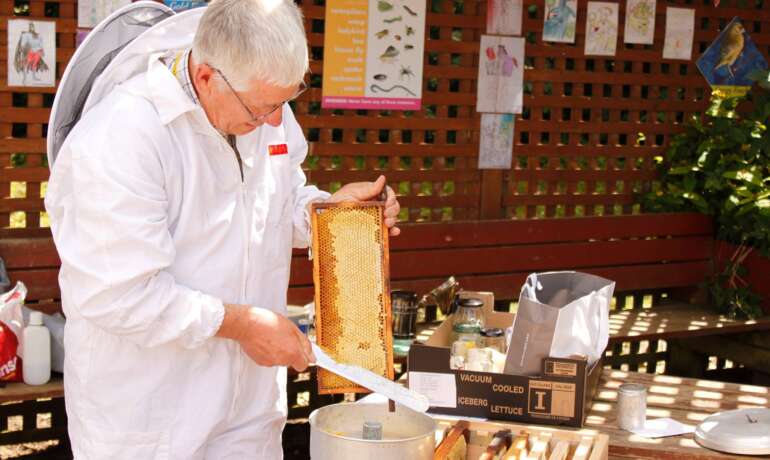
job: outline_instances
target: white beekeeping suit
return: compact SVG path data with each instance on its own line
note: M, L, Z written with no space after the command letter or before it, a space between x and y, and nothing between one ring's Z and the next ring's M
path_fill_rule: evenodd
M308 146L288 104L283 106L283 123L276 127L265 124L236 141L243 161L243 179L234 151L208 121L203 109L191 100L161 58L171 49L189 48L203 8L173 16L144 33L121 52L94 84L83 115L57 154L45 199L55 242L62 262L59 278L66 324L65 391L70 435L75 459L172 459L281 458L281 434L286 415L285 368L259 367L242 352L238 342L214 337L224 317L223 303L254 305L285 314L292 247L307 247L310 235L305 207L310 201L328 198L328 194L306 184L301 166Z

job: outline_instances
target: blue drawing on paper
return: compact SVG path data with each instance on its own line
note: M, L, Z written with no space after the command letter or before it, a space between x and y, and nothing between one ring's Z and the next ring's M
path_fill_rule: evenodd
M569 42L574 42L576 27L576 10L577 4L576 0L546 0L546 6L544 18L543 41Z

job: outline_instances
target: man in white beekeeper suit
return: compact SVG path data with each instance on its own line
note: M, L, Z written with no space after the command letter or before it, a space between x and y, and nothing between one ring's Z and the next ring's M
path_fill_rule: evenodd
M191 48L148 55L146 68L118 85L84 115L62 146L52 172L45 201L61 263L60 282L66 325L65 393L71 443L75 459L273 459L282 457L281 433L286 419L285 365L303 371L314 359L307 339L285 316L291 249L310 244L308 206L315 201L369 200L378 197L386 180L345 185L332 196L306 184L301 165L307 153L307 144L287 102L304 90L303 78L308 69L308 51L300 10L289 0L216 0L203 13ZM384 220L395 236L399 205L388 187Z

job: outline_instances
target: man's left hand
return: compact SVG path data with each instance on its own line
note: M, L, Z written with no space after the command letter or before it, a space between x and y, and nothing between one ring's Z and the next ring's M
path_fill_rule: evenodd
M386 178L382 174L375 182L359 182L347 184L334 193L327 201L331 203L348 201L359 202L368 201L377 199L385 188L386 194L384 214L386 226L390 229L390 236L396 236L400 234L400 229L396 226L400 209L395 193L391 187L386 186Z

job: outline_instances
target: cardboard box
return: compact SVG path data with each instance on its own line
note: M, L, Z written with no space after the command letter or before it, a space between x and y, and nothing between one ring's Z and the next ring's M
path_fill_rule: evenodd
M602 368L600 360L589 369L584 359L547 358L543 360L543 370L541 376L522 376L450 369L451 316L437 328L426 342L412 344L408 359L409 387L429 397L431 401L431 413L543 424L583 427L586 411L597 387ZM493 311L494 299L493 294L466 292L462 296L480 298L484 303L487 327L505 328L512 325L514 314Z

